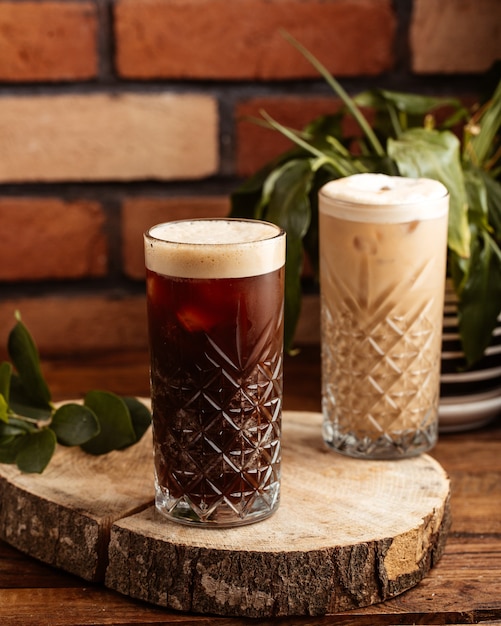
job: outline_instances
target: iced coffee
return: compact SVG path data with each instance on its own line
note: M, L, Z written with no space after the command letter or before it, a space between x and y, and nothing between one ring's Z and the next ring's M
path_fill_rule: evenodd
M427 179L413 179L375 174L360 174L329 182L319 192L322 359L322 399L325 442L335 450L354 457L391 459L416 455L430 449L437 439L441 337L446 264L448 209L448 192L440 182Z
M151 228L145 235L145 251L150 349L156 500L157 509L169 518L183 523L210 526L235 526L260 520L271 515L279 504L280 484L285 233L274 225L252 220L207 219L164 223Z

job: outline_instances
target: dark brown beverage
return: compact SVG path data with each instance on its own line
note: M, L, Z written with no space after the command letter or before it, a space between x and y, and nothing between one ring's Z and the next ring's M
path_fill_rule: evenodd
M278 505L280 478L280 441L282 390L283 300L284 266L257 275L226 277L231 267L225 252L225 269L219 266L222 278L170 276L147 267L148 312L151 358L151 379L157 507L165 514L180 521L225 526L246 523L267 517ZM158 270L160 264L149 263ZM198 274L192 267L189 273Z

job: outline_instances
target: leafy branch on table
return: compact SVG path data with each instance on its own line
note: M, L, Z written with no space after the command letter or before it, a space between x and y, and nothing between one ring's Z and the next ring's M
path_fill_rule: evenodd
M93 390L86 394L82 403L70 402L56 405L52 403L50 391L41 371L38 349L29 331L22 321L20 314L16 311L16 323L8 337L8 353L12 362L0 362L0 463L15 464L24 473L42 473L52 458L58 444L65 446L78 446L88 453L98 455L126 448L138 442L151 424L151 414L148 408L134 397L123 397L107 391Z

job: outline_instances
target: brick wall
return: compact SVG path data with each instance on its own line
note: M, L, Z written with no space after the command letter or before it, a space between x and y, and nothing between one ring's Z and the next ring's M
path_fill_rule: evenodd
M279 33L284 28L309 48L352 93L374 86L466 97L474 96L493 61L500 56L500 0L231 0L0 0L0 355L16 309L21 311L44 355L146 346L142 244L142 231L151 224L180 217L226 215L231 191L258 167L287 146L280 137L240 119L264 109L284 123L298 126L338 105L315 72Z

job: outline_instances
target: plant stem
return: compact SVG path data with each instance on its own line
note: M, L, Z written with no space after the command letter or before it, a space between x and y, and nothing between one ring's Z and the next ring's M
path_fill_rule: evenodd
M324 78L334 91L343 101L354 118L364 132L371 145L378 156L384 157L385 153L384 149L372 129L370 125L360 111L348 94L333 76L329 72L321 62L317 60L314 56L286 31L282 31L283 36L307 59Z
M52 421L52 416L44 419L31 418L27 416L20 415L16 413L12 412L13 413L9 413L9 418L13 418L18 420L22 422L25 422L29 424L33 424L37 429L39 429L49 425Z
M323 163L329 163L343 176L347 176L351 174L348 168L344 167L340 162L328 157L321 151L302 139L294 132L283 126L268 115L265 111L261 111L261 113L271 127L279 132L302 148L309 152Z

